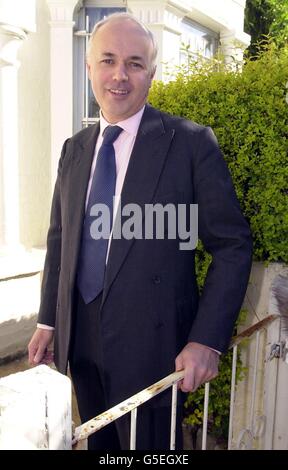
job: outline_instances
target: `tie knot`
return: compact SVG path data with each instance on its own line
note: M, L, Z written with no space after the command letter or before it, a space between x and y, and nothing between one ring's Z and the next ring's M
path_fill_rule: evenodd
M107 126L103 134L103 144L113 144L114 142L123 130L121 127L117 126Z

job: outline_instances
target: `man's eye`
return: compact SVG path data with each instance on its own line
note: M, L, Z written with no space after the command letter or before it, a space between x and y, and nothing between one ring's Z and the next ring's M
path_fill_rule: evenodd
M131 62L130 65L132 68L142 68L142 65L139 63L135 62Z
M111 59L103 59L102 62L106 64L113 64L113 60Z

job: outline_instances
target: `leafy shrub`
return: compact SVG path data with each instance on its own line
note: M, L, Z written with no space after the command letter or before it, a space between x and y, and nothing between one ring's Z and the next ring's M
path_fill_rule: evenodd
M244 214L250 223L254 240L254 259L265 261L281 261L288 262L288 215L287 206L288 184L288 104L286 100L288 76L288 47L278 50L272 45L268 45L255 62L248 59L242 72L238 73L216 61L205 62L191 61L188 70L180 71L174 80L167 83L155 82L152 87L149 99L152 105L166 112L184 117L213 128L231 173L235 188Z

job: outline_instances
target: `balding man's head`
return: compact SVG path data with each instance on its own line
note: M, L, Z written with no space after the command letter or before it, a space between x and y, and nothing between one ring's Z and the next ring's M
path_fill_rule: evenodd
M156 47L153 36L144 25L129 14L115 14L98 23L93 31L88 49L87 64L90 79L95 98L100 106L104 117L111 123L115 123L133 116L145 105L155 70Z
M157 44L154 37L153 33L140 21L132 15L128 13L115 13L108 16L102 20L96 23L91 34L87 49L86 56L87 62L91 61L91 56L93 49L93 45L96 39L96 35L100 28L107 24L112 22L119 23L127 21L133 27L139 28L143 33L151 42L151 67L155 72L156 65L156 61L158 50Z

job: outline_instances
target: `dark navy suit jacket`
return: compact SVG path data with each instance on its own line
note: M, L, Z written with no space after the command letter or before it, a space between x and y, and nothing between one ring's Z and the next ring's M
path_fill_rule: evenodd
M211 129L177 117L172 117L146 105L128 167L122 191L121 204L135 203L144 208L144 204L198 204L198 223L199 237L213 258L202 295L199 300L195 274L195 250L179 250L179 239L149 240L113 240L110 247L101 310L101 335L103 351L103 365L107 379L108 403L115 404L173 371L175 358L189 340L207 345L220 351L226 351L245 293L251 265L252 244L249 227L242 214L235 194L229 173ZM83 130L64 143L53 200L42 289L42 298L38 321L55 327L55 363L61 372L66 373L71 333L73 299L88 180L99 128L98 124Z

